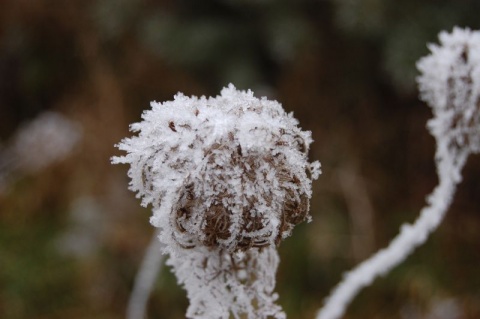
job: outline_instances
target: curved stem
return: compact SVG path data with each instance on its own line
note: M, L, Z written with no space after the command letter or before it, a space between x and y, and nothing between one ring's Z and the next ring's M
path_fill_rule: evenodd
M127 319L141 319L146 318L145 316L148 300L158 275L164 256L161 252L162 244L158 239L159 231L157 230L154 234L148 247L143 260L139 271L135 279L134 287L129 300L127 308Z
M427 200L427 206L424 207L414 224L407 224L403 225L400 232L391 242L388 247L381 250L370 258L360 264L353 270L345 274L342 282L336 287L328 298L324 306L318 313L316 319L333 319L338 318L344 313L347 306L362 288L371 284L376 277L386 274L395 266L401 262L416 249L415 248L424 243L432 231L438 227L451 203L457 184L461 181L460 172L468 156L468 152L460 152L454 156L443 156L437 159L437 169L439 177L439 183Z

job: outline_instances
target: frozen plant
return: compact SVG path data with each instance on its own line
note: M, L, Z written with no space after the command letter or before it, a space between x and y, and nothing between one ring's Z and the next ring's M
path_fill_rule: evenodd
M81 127L75 122L57 112L47 111L42 113L31 121L23 124L18 129L5 149L0 149L0 194L8 185L10 175L19 174L31 174L36 173L49 166L64 159L70 154L81 138L82 134Z
M19 168L28 172L35 172L40 170L55 162L62 160L68 155L79 140L81 136L81 131L77 124L60 114L55 112L48 111L41 114L32 121L25 124L19 129L14 138L13 145L11 151L16 160L15 161Z
M159 237L165 253L169 254L168 264L172 266L179 282L185 287L190 303L187 313L188 318L220 319L237 318L285 318L285 314L275 302L278 296L275 292L275 276L279 260L276 246L289 235L296 224L310 220L309 207L312 180L318 178L321 165L317 162L309 163L307 155L311 141L311 132L301 130L292 114L287 114L278 102L255 97L251 91L239 91L231 85L222 90L220 96L209 98L187 97L179 93L172 101L162 103L152 102L151 108L142 115L143 121L130 126L137 135L123 140L117 147L127 155L113 158L112 163L129 163L130 190L135 191L145 207L150 204L153 209L152 224L159 229Z
M429 45L432 54L419 60L417 66L422 74L418 79L421 98L431 106L434 117L428 122L428 126L437 143L438 150L436 155L437 163L440 161L439 174L446 174L449 169L449 161L453 161L457 166L461 166L470 153L479 153L480 147L480 31L472 31L468 29L462 29L455 27L451 33L441 32L439 36L441 45Z
M334 290L318 314L316 319L330 319L339 318L344 312L347 305L363 287L370 285L377 276L384 275L401 262L417 247L425 242L431 232L437 228L451 203L457 186L461 181L461 171L469 155L480 152L480 32L467 29L454 28L451 33L441 32L439 36L440 45L429 45L431 54L419 60L417 66L421 74L418 79L421 97L432 108L433 118L428 121L428 128L435 139L437 145L435 158L439 183L427 200L427 206L423 208L419 217L413 225L403 225L399 234L389 245L345 275L344 279Z
M157 230L153 236L147 249L143 260L134 282L134 286L129 299L126 318L129 319L145 318L147 314L145 314L149 297L156 283L160 269L163 263L164 255L161 254L162 244L158 239L159 232Z

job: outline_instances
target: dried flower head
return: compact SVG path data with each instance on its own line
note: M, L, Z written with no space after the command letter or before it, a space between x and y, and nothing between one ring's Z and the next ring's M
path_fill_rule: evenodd
M440 45L431 44L429 47L431 54L419 60L417 66L421 73L418 80L421 98L432 107L434 117L429 123L430 130L437 140L440 146L440 141L448 141L445 147L454 152L466 147L471 153L479 153L480 147L480 32L456 27L451 33L441 32L439 36Z
M142 205L153 205L152 225L162 229L160 238L170 256L169 263L173 266L179 280L186 288L191 302L187 315L194 318L229 318L229 312L237 318L239 314L246 314L248 318L284 317L279 307L274 304L276 296L273 292L278 259L275 247L290 234L295 225L310 218L308 211L312 180L320 175L320 163L308 161L307 155L312 133L299 129L297 120L285 112L279 102L255 98L251 91L238 91L231 85L221 91L221 95L213 98L187 97L178 93L173 101L151 104L152 109L142 114L143 121L132 125L130 129L139 135L124 140L117 146L128 155L113 158L113 163L129 163L130 188L142 199Z
M254 97L252 92L237 91L232 85L223 90L220 96L213 98L186 97L180 94L173 101L162 103L152 102L152 110L143 113L143 122L131 125L132 131L139 132L138 136L123 140L118 147L129 155L114 158L115 163L121 162L130 164L131 189L138 192L145 206L150 203L155 207L152 223L168 232L179 246L189 249L198 245L225 249L231 252L275 244L289 235L295 225L310 218L308 214L312 178L317 178L319 173L319 163L308 163L307 152L311 141L310 132L301 131L291 114L286 114L279 103ZM167 220L158 209L168 197L168 201L173 201Z

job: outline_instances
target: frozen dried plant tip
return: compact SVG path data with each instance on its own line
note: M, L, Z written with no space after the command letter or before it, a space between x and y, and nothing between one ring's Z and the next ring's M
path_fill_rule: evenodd
M403 225L399 235L393 239L387 248L381 250L346 274L343 281L335 288L318 314L316 319L333 319L341 317L348 304L362 288L371 284L377 276L386 274L394 267L400 263L420 245L424 243L441 222L450 205L456 190L457 184L461 182L461 171L469 154L480 152L480 32L467 29L454 28L452 33L440 32L440 45L430 45L431 54L419 60L417 66L421 74L418 79L421 98L429 104L433 111L433 117L428 123L428 127L436 140L437 146L435 156L439 183L427 200L427 204L413 225Z
M191 302L187 315L194 318L229 318L229 312L236 317L244 313L249 318L266 318L270 315L281 319L283 314L274 303L273 285L267 283L275 274L278 262L275 247L290 234L295 224L310 220L309 207L312 180L318 178L321 164L308 161L307 154L311 141L311 132L300 130L297 120L285 112L279 102L256 98L251 91L239 91L232 85L222 90L220 96L209 98L187 97L178 93L173 101L151 104L152 109L142 114L143 121L132 125L130 129L139 135L124 140L117 146L128 155L113 158L113 163L129 163L130 188L142 199L142 205L153 205L152 225L161 228L160 240L165 244L165 251L171 255L169 260L180 282L185 285ZM264 273L264 278L254 275L255 271ZM186 265L190 267L190 271L182 271Z
M422 99L429 104L435 117L428 122L430 131L444 151L451 154L465 151L477 154L480 150L480 32L455 27L451 33L441 32L439 36L440 45L433 44L429 45L431 54L419 60L417 66L422 75L418 78L419 87Z

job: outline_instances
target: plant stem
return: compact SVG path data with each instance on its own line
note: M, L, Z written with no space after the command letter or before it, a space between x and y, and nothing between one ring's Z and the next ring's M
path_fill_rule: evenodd
M157 278L164 256L161 252L162 243L158 239L159 232L157 230L154 234L149 245L146 252L139 271L136 276L133 290L131 294L127 308L127 319L141 319L146 318L145 314L149 297Z
M451 156L446 152L437 151L442 156L437 156L437 170L439 177L439 183L427 200L427 205L423 209L414 224L406 224L401 227L401 231L391 242L388 247L381 250L349 272L344 275L344 279L337 286L326 300L324 307L318 313L316 319L334 319L342 316L348 305L362 288L371 284L376 277L387 274L391 269L403 261L419 246L424 243L430 234L438 227L451 203L458 184L461 180L460 173L468 155L467 151L452 152L456 154Z

